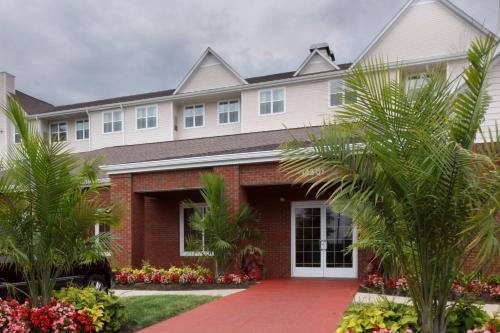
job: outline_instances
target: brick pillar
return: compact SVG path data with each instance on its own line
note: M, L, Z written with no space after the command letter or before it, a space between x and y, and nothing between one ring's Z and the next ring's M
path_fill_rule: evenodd
M111 201L118 204L122 210L121 213L120 225L112 229L112 233L120 247L115 256L118 266L140 266L144 255L144 198L142 194L134 193L133 188L133 178L131 174L125 174L121 175L111 175Z
M239 208L241 204L247 202L246 194L244 190L240 185L240 171L238 165L233 165L227 166L214 167L213 172L223 176L225 181L225 189L230 201L230 208L232 212L236 212Z

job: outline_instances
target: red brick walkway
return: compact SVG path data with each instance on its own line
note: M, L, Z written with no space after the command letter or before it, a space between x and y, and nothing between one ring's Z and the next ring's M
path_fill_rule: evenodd
M189 311L140 331L144 333L162 332L169 333L223 333L227 332L250 333L265 333L280 332L292 333L299 332L330 333L334 332L343 312L347 308L356 292L358 284L357 280L290 279L285 280L268 280L245 291L227 296Z

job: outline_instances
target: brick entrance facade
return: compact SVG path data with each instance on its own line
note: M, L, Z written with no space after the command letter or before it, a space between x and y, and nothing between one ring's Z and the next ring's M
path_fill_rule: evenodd
M220 166L209 168L129 174L111 175L111 199L122 204L124 209L121 225L111 231L117 237L122 249L116 256L116 263L121 266L140 266L143 260L147 260L153 265L160 267L194 263L197 257L180 256L180 225L179 220L180 206L183 201L189 199L195 202L201 202L199 173L205 171L213 172L224 176L232 210L236 210L243 202L248 202L259 213L259 221L257 226L263 235L264 262L265 278L282 278L291 276L291 205L292 201L316 200L313 195L306 195L306 187L295 185L279 170L277 163Z

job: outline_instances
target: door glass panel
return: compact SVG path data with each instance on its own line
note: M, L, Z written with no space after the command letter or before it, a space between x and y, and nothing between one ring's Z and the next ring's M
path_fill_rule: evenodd
M295 228L296 250L295 257L296 267L321 267L320 231L321 225L321 208L295 208Z
M327 243L326 254L326 267L331 268L352 268L353 266L352 252L348 252L348 247L352 245L353 237L351 228L352 222L351 218L333 212L327 208L326 215L326 239Z

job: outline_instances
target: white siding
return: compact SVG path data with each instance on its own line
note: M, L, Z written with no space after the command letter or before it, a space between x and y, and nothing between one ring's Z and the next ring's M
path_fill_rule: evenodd
M484 133L486 134L489 128L495 136L495 125L497 122L500 127L500 61L496 61L492 67L490 72L489 79L489 83L488 92L491 97L491 100L489 108L486 114L485 119L481 127ZM478 134L477 141L482 141L482 139ZM488 134L486 137L488 138Z
M251 90L242 92L242 116L243 120L242 127L242 132L253 132L267 130L271 130L299 127L306 125L318 125L322 124L325 117L331 116L333 111L328 107L329 95L329 89L328 80L321 81L295 84L285 86L285 112L280 114L266 115L262 117L259 113L259 90Z
M0 157L7 153L9 145L13 142L13 129L12 125L5 114L2 110L2 106L6 105L7 101L7 93L15 93L15 77L8 73L4 72L0 72Z
M148 129L136 129L136 106L124 108L125 128L125 145L167 141L172 140L172 133L171 108L172 102L166 102L168 103L152 104L144 104L147 105L157 105L158 109L157 114L157 127Z
M465 52L473 39L482 34L462 18L438 1L425 1L411 5L385 33L366 55L365 58L376 57L381 56L389 61L417 59L430 57L451 55Z
M334 69L332 65L327 62L324 58L317 54L316 53L302 69L299 74L301 75L314 73L332 70Z
M198 91L232 86L241 85L242 83L225 65L219 62L217 58L210 54L209 54L195 70L179 91L179 93Z
M241 100L240 103L240 122L231 124L218 124L217 102L199 103L189 103L185 105L204 104L205 108L205 113L204 126L196 128L184 128L184 105L181 104L176 106L176 116L175 116L177 128L174 135L175 140L189 139L212 136L216 136L232 134L236 134L241 132L241 123L242 111Z

